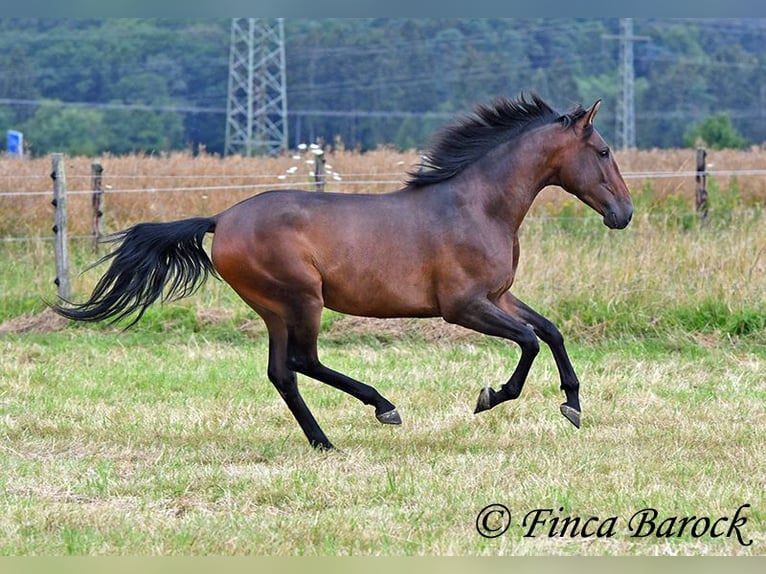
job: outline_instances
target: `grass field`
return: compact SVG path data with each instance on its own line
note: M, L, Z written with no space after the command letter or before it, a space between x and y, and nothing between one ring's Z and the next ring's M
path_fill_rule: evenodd
M634 222L624 232L607 231L594 213L575 211L575 219L530 217L522 229L522 258L514 293L560 325L582 384L583 427L576 431L557 411L563 399L551 354L542 350L520 399L479 415L471 414L481 386L503 384L519 356L515 347L430 320L365 320L326 313L320 351L325 363L373 385L396 404L405 422L399 429L380 425L369 408L332 389L302 378L303 394L338 452L314 453L265 375L267 342L264 328L225 285L212 280L193 299L151 309L135 329L122 333L118 327L68 325L45 312L41 299L54 297L51 244L43 241L0 242L0 555L129 554L133 555L272 554L282 555L709 554L766 554L766 234L756 202L740 189L703 229L673 203L653 204L647 187ZM476 527L479 511L491 504L503 504L513 515L509 530L496 538L480 537ZM86 240L72 242L73 269L83 270L94 257ZM656 509L655 533L634 537L642 509ZM100 274L95 270L73 279L77 299L85 295ZM725 516L723 536L712 536L705 525ZM744 523L727 535L738 508ZM497 512L486 523L492 529L501 527ZM679 536L682 518L695 517Z

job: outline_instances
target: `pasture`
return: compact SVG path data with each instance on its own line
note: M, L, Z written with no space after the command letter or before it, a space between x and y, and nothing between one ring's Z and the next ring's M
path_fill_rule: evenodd
M314 452L266 376L266 329L226 285L211 280L191 299L150 309L140 323L125 333L118 326L70 325L44 311L43 298L54 298L52 243L40 240L0 241L0 555L65 554L182 555L548 555L753 555L766 554L766 234L760 208L766 195L757 179L716 179L709 224L701 228L690 213L693 179L628 180L637 206L633 223L622 232L605 229L598 216L557 193L545 191L521 231L521 261L513 292L559 325L582 384L583 425L577 430L557 412L562 398L551 353L542 348L521 397L480 415L472 414L480 388L505 382L518 357L517 347L432 320L367 320L325 312L319 350L325 363L375 386L396 404L405 423L400 428L380 425L369 408L334 389L301 378L302 393L338 451ZM299 164L296 186L307 187L306 165L291 157L267 160L172 158L105 158L105 182L117 188L149 191L106 196L106 227L110 232L133 223L212 213L254 192L250 185L283 184L276 176ZM393 189L416 158L387 151L361 156L345 152L327 158L342 179L335 184L342 191ZM39 235L50 230L49 198L22 195L11 202L0 197L1 235ZM624 173L657 170L664 160L679 170L693 169L693 153L682 152L635 152L617 159ZM493 539L477 532L477 515L490 504L502 504L512 513L509 529ZM3 190L48 189L45 179L28 182L16 163L1 160ZM87 196L73 195L71 222L75 235L87 233ZM71 244L73 272L80 273L95 258L86 239ZM76 299L89 292L101 269L72 276ZM637 530L644 508L656 510L655 531ZM67 165L73 189L88 163L76 158ZM47 159L24 162L34 174L48 174ZM485 522L495 535L503 527L499 511ZM158 189L201 184L209 190L163 192ZM718 536L704 526L724 517Z

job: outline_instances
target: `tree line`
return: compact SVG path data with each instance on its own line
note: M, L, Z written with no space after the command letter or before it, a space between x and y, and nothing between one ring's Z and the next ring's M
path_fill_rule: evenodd
M468 111L477 102L534 89L562 112L577 101L587 105L603 97L599 128L613 142L621 92L619 19L365 19L287 20L285 26L289 145L320 140L363 150L385 145L403 148L421 148L435 129L454 114ZM230 20L118 19L0 19L0 129L22 130L30 154L40 155L56 151L85 155L161 152L182 149L223 153L229 58ZM766 133L766 20L686 20L634 19L634 33L646 39L634 42L636 141L639 148L679 147L699 142L736 147L763 143Z

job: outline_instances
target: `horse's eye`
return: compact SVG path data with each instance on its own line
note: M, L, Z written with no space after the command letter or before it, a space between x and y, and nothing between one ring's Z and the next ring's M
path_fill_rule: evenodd
M609 147L604 149L598 152L601 158L608 158L610 153Z

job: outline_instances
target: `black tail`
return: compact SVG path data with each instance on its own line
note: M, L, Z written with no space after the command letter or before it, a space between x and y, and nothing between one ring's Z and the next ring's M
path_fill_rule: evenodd
M111 237L109 241L122 241L119 247L99 260L94 266L112 259L111 265L95 287L88 301L81 304L52 305L53 310L67 318L80 321L98 321L109 319L115 322L138 310L137 315L128 326L135 324L151 304L161 297L163 301L171 301L191 295L202 285L210 274L217 276L212 262L203 247L203 240L206 233L215 231L215 218L200 218L164 223L142 223Z

